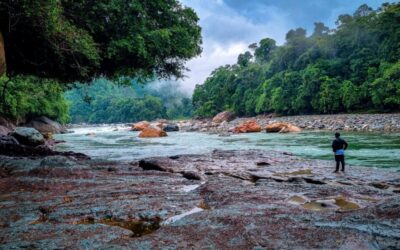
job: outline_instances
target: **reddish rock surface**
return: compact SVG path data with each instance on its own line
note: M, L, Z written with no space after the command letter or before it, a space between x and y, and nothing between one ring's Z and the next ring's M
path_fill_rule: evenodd
M11 132L13 131L7 127L0 125L0 135L7 135Z
M256 122L258 121L253 120L249 120L240 124L234 128L234 132L237 133L243 133L260 132L261 130L261 126Z
M144 138L160 137L164 137L167 136L167 133L161 129L157 127L154 127L150 126L144 129L139 133L139 137Z
M275 122L277 123L268 124L265 128L266 132L275 132L284 133L297 132L301 132L301 129L298 127L289 123L281 122Z
M225 111L218 113L212 120L212 122L216 123L229 122L235 119L236 117L234 113L229 111Z
M150 123L146 121L143 121L136 123L132 125L132 131L141 131L150 126Z
M0 116L0 126L1 126L6 129L8 130L6 131L10 130L11 130L11 131L15 129L16 125L15 126L15 122L11 121L11 120Z
M47 249L63 248L74 249L252 249L400 249L400 193L393 192L400 186L400 173L395 171L350 166L345 174L332 174L331 162L315 160L306 161L280 152L246 151L215 151L204 155L191 155L146 159L155 167L151 170L140 167L138 162L126 163L91 161L77 161L67 157L56 156L41 158L12 158L0 155L0 244L2 249L30 248ZM188 179L181 174L189 171L202 176L202 180Z

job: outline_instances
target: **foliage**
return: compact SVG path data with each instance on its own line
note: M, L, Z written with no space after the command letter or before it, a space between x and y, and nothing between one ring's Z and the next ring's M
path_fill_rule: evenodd
M132 0L126 1L92 0L42 0L38 1L24 0L0 2L0 29L4 37L7 60L7 68L9 76L20 75L34 75L40 77L57 79L63 82L83 81L99 75L114 76L120 75L147 78L154 75L158 77L181 76L184 69L184 62L200 53L201 36L196 13L191 9L183 6L176 0L160 0L146 1Z
M0 78L0 92L1 96L0 113L6 113L12 118L27 118L44 115L57 120L63 123L67 122L69 120L67 103L63 96L64 90L56 80L42 79L32 76L16 76L10 79L4 76Z
M0 106L0 115L21 118L43 114L65 122L67 118L67 107L61 93L60 83L87 82L99 76L117 79L133 77L143 82L156 78L182 77L185 69L184 62L201 53L201 29L198 25L199 19L193 10L183 6L176 0L159 0L145 1L135 0L119 1L99 0L95 1L87 0L12 0L0 2L0 38L4 37L4 44L8 79L1 78L2 102ZM107 98L106 93L94 101L97 113L92 115L91 121L101 121L106 116L110 121L127 120L131 117L145 117L149 119L165 115L163 104L157 97L145 96L140 100L130 97L124 99L124 95L118 91L118 98ZM175 107L169 110L170 116L187 115L192 111L174 103ZM73 104L72 111L75 120L81 110L77 109L80 104ZM115 108L119 111L115 114L110 108ZM82 119L89 118L86 112ZM114 86L110 86L112 91L118 88Z
M197 85L193 95L193 103L195 110L195 116L210 117L223 110L230 110L235 112L239 115L253 115L273 112L287 114L334 113L374 110L379 111L400 111L400 3L389 4L385 3L377 11L363 4L353 15L339 15L336 29L331 30L322 23L316 23L312 34L308 37L305 30L301 28L289 31L286 36L286 43L277 47L275 41L269 38L262 39L258 44L254 43L249 46L250 51L239 55L237 64L220 67L213 71L202 85Z
M103 78L100 78L93 81L90 85L84 84L77 84L71 89L65 93L65 97L70 103L70 115L73 123L80 123L84 122L91 123L104 123L127 122L132 122L144 120L154 120L160 118L168 118L172 119L192 116L192 106L190 100L179 90L179 86L173 82L153 83L144 86L133 81L131 86L121 85L116 84Z

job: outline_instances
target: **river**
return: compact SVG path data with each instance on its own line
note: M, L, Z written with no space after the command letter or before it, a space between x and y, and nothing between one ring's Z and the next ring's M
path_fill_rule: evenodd
M75 128L73 133L56 135L56 140L65 140L66 142L57 146L56 150L69 150L84 153L95 159L103 159L123 161L130 161L148 157L206 153L215 149L232 150L257 149L287 151L304 158L327 159L332 159L332 154L330 146L333 134L332 132L313 132L309 131L289 134L265 133L254 133L225 136L196 132L170 132L166 138L138 138L138 132L129 131L128 127L114 126ZM400 168L400 133L377 133L355 132L343 132L342 137L350 144L347 153L347 164L381 168ZM90 132L96 134L91 136L85 135Z

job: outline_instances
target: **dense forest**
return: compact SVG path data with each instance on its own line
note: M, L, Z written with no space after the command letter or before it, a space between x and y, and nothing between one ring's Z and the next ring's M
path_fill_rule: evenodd
M70 107L70 114L71 122L76 123L86 122L91 123L133 122L143 120L154 120L160 118L176 119L179 118L189 118L192 114L192 107L191 100L180 88L179 83L170 81L155 82L144 85L134 81L129 85L119 85L103 78L94 80L91 84L77 84L70 90L65 93L65 97L69 103Z
M340 112L369 111L400 111L400 3L390 4L385 3L376 11L365 5L360 6L353 15L340 15L337 20L335 29L330 29L322 23L316 23L312 34L307 37L305 29L301 28L289 31L286 35L286 42L278 47L273 39L266 38L249 46L249 51L239 55L236 64L223 66L215 69L202 86L197 84L193 97L193 103L195 110L195 115L203 117L210 117L223 110L230 110L239 115L244 115L248 116L273 112L283 114L336 113Z
M18 120L41 115L45 115L63 122L68 121L68 106L63 94L71 83L89 83L94 79L104 77L114 80L124 77L142 82L173 77L181 78L185 70L185 62L201 53L201 29L198 23L199 19L193 9L181 5L177 0L132 1L84 0L62 0L58 1L48 0L34 1L28 0L0 1L0 116Z

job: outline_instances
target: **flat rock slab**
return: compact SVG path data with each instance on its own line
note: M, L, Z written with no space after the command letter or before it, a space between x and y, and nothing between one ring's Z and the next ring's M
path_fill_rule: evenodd
M400 249L400 181L400 172L350 166L347 173L333 174L333 162L314 160L305 160L281 152L247 151L215 151L210 154L152 158L145 160L159 167L145 171L139 162L125 163L84 160L77 161L71 158L61 156L46 158L17 158L0 156L0 249L21 248L52 249L56 248L177 249L313 249L317 248L370 249ZM184 173L200 177L188 179Z

